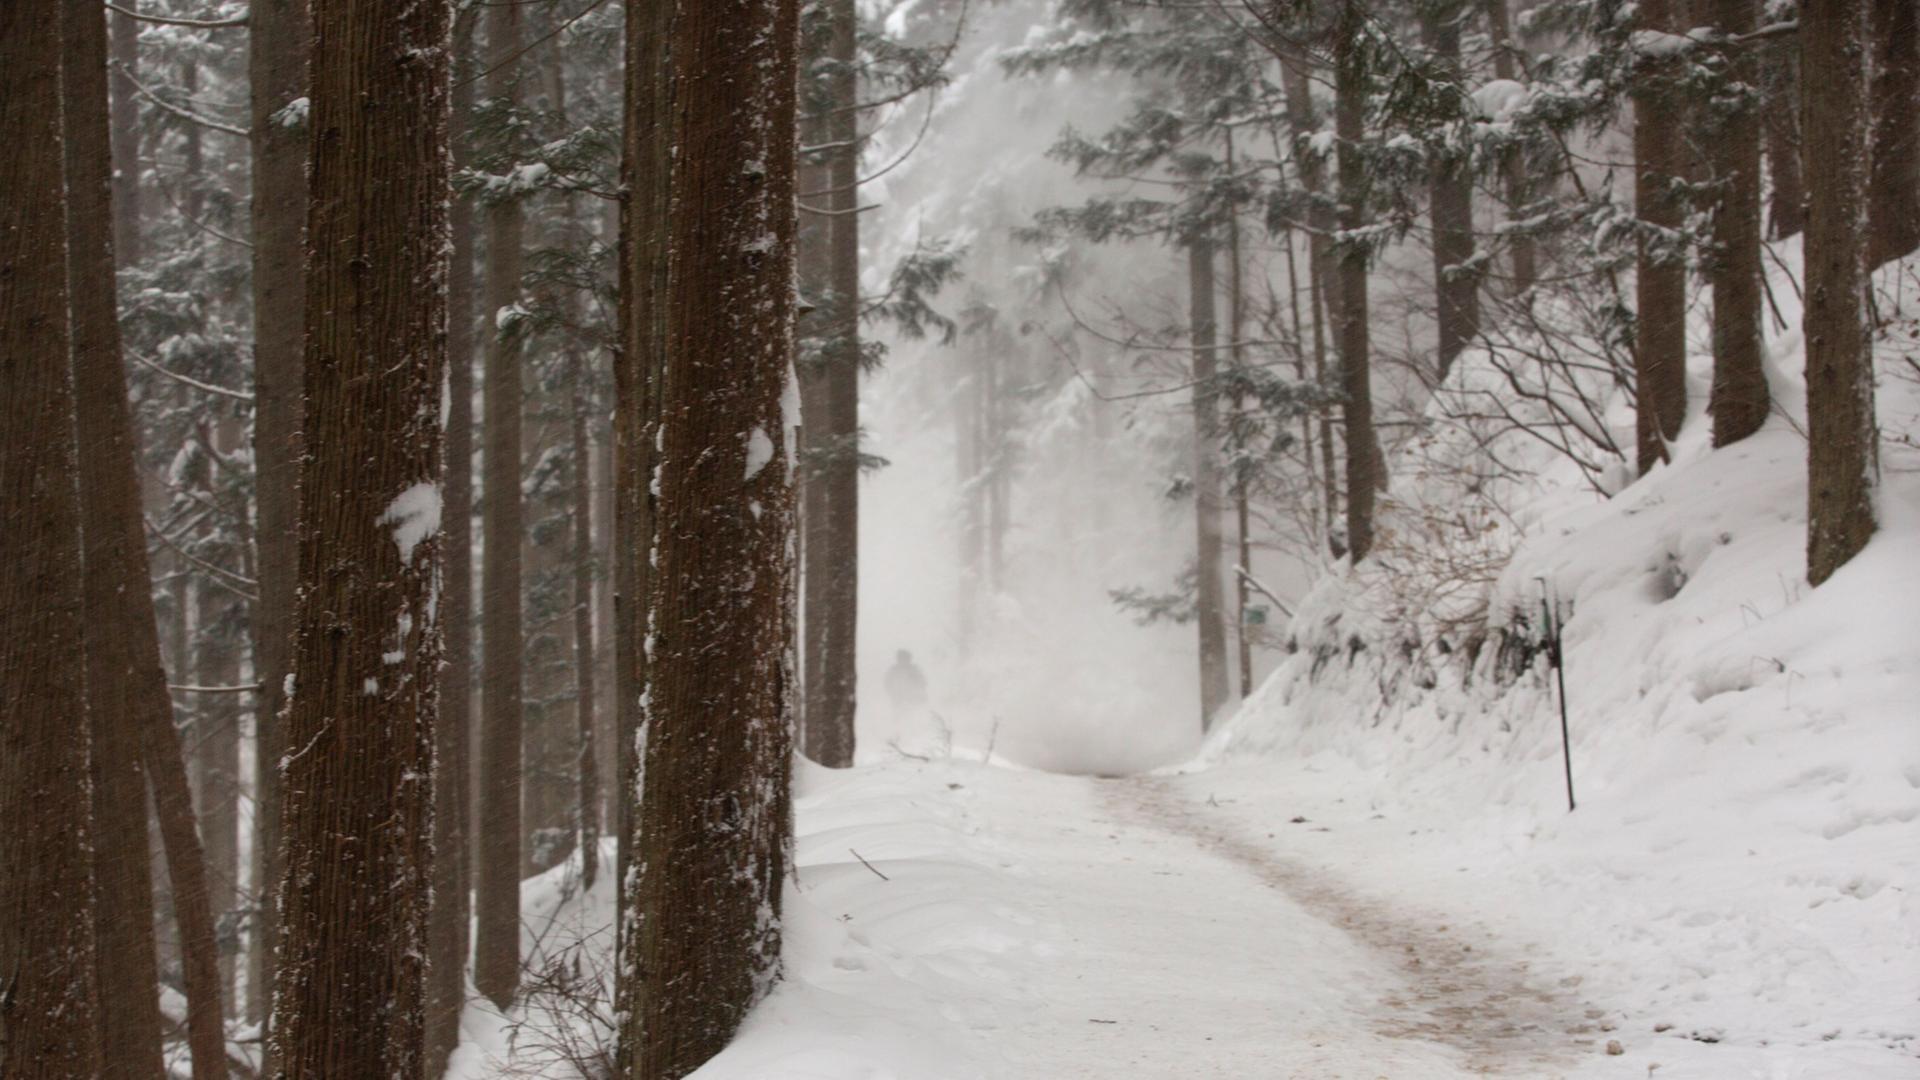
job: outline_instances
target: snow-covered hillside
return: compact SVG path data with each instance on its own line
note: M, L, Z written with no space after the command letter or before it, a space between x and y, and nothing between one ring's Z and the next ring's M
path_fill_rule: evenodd
M1042 1080L1078 1076L1438 1080L1451 1077L1898 1078L1920 1070L1920 451L1920 260L1882 272L1879 405L1885 431L1882 530L1865 552L1816 591L1803 576L1805 493L1797 331L1772 338L1776 417L1758 437L1714 452L1696 415L1667 466L1603 499L1572 461L1517 450L1538 475L1515 474L1496 525L1473 532L1469 565L1495 569L1463 585L1393 556L1320 582L1292 624L1297 651L1185 767L1112 780L1027 772L962 741L934 760L899 759L843 772L800 767L797 867L786 894L786 978L700 1080ZM511 1018L471 1006L455 1076L565 1075L609 1028L605 983L612 893L576 889L571 863L527 884L528 948L549 989ZM1557 698L1537 639L1544 592L1562 613L1577 812L1566 810ZM1423 529L1454 481L1436 471L1396 492L1387 531ZM1794 251L1781 250L1774 292L1790 299ZM1438 460L1432 440L1402 450Z
M1920 275L1913 260L1883 269L1877 281L1883 328L1876 342L1883 441L1882 530L1863 554L1816 591L1805 582L1806 444L1800 419L1802 350L1791 282L1798 251L1784 244L1771 281L1792 330L1771 336L1776 415L1758 436L1712 451L1698 406L1669 465L1604 501L1586 493L1574 465L1543 450L1513 448L1543 473L1512 504L1512 557L1485 588L1406 618L1398 599L1422 586L1369 570L1322 580L1293 625L1298 652L1202 753L1210 766L1303 768L1338 779L1351 801L1415 826L1376 875L1463 910L1479 911L1526 934L1596 991L1638 998L1639 1019L1675 1025L1668 1038L1696 1031L1795 1071L1853 1044L1861 1053L1822 1075L1861 1076L1884 1050L1886 1075L1910 1075L1920 1050L1920 602L1920 368ZM1548 596L1562 616L1577 813L1566 813L1557 700L1545 654L1533 654ZM1690 386L1697 404L1706 398L1708 357L1697 355ZM1457 621L1483 604L1484 625Z

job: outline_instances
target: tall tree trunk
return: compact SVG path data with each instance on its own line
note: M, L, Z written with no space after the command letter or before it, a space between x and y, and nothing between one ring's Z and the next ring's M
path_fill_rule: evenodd
M1323 404L1318 410L1318 429L1324 485L1323 498L1328 538L1328 554L1335 559L1344 557L1347 549L1336 524L1343 520L1340 498L1340 470L1332 417L1333 407ZM1326 339L1327 305L1326 279L1310 265L1309 288L1313 341L1313 374L1315 381L1324 387L1328 384Z
M521 476L523 392L519 327L502 327L501 314L518 302L522 267L523 213L518 201L504 200L486 208L487 268L482 317L485 348L483 539L481 784L478 801L479 858L476 877L475 986L501 1009L510 1005L517 992L520 968L520 872L522 868L523 649L521 555L524 533ZM517 79L512 64L521 42L521 4L504 4L487 9L488 72L485 89L491 98L518 103Z
M122 267L138 264L142 247L141 227L140 142L138 102L132 76L138 71L139 22L130 16L115 12L111 17L112 90L111 121L112 158L114 163L112 212L116 254ZM139 0L127 0L119 6L131 11L139 11Z
M1478 275L1470 266L1475 253L1471 171L1468 163L1447 155L1433 164L1429 187L1429 199L1437 316L1437 381L1444 381L1455 359L1478 333ZM1422 13L1422 35L1448 77L1464 86L1458 14L1446 3ZM1507 56L1505 49L1496 55Z
M254 438L259 600L254 606L256 703L254 881L257 903L250 946L246 1017L254 1023L265 1021L270 1013L276 934L274 888L280 876L278 763L286 749L279 727L291 665L291 628L298 570L297 528L304 317L304 222L306 210L306 126L290 106L307 94L308 5L302 0L254 0L248 11L250 108L252 278L254 325Z
M672 112L667 331L668 378L662 389L657 552L634 877L632 938L622 959L624 1073L635 1080L682 1078L721 1049L776 975L780 950L779 909L791 834L789 783L792 708L791 463L780 399L792 375L796 14L793 0L680 0L674 5L672 100L701 106Z
M595 566L594 627L597 672L595 683L598 699L595 705L599 725L597 759L600 764L601 821L603 830L612 829L617 836L618 802L621 789L617 776L620 753L617 725L618 697L613 688L617 669L615 661L615 593L613 521L617 496L614 475L612 429L594 432L592 488L594 493L594 556ZM617 242L619 202L608 202L609 220L603 239L610 251ZM600 402L598 415L604 420L610 419L604 402ZM614 771L614 782L608 782L607 769ZM609 363L618 364L616 349Z
M1805 242L1806 291L1805 330L1809 471L1808 577L1813 586L1822 583L1864 547L1877 527L1873 498L1878 472L1867 270L1868 92L1863 61L1868 37L1867 0L1832 0L1806 6L1801 14L1802 123L1805 173L1811 195Z
M1797 235L1804 229L1806 194L1801 168L1802 163L1798 117L1798 56L1795 42L1788 40L1769 43L1764 46L1760 67L1764 93L1761 114L1763 118L1768 174L1771 184L1768 212L1771 238L1783 239Z
M135 444L121 356L116 285L106 11L90 0L65 0L63 81L67 195L67 264L77 436L90 450L77 460L84 563L83 606L86 702L91 742L91 801L93 813L94 933L98 954L113 960L97 970L101 1061L126 1080L158 1080L163 1077L152 881L140 733L154 712L165 718L171 706L158 652L135 467Z
M196 811L188 762L170 700L166 712L155 712L142 732L143 760L147 770L155 819L168 871L167 916L177 930L178 959L188 1011L189 1047L194 1064L194 1080L226 1080L226 1044L217 929L211 900L212 892ZM171 594L170 633L164 643L167 671L190 671L194 590L184 560L178 560ZM169 961L163 950L162 966Z
M577 727L577 826L583 888L591 889L597 877L600 836L599 805L599 780L596 744L595 641L592 612L594 561L592 542L593 522L589 461L591 452L586 427L589 404L585 355L575 355L570 424L572 489L571 542L575 696Z
M439 420L446 351L446 305L450 4L422 3L398 9L372 0L317 0L312 4L310 258L307 269L304 453L301 464L299 547L300 584L283 780L284 874L280 896L281 938L272 1038L285 1079L416 1076L421 1070L431 855L434 714L442 642L435 595L440 565L442 439Z
M470 781L472 733L472 567L474 339L474 226L471 200L455 196L448 204L451 258L448 274L448 404L444 462L443 577L441 605L444 651L435 733L434 862L434 902L429 917L425 1075L440 1076L459 1041L459 1021L466 999L466 971L470 944L472 787ZM472 52L476 15L471 8L456 13L453 36L450 142L455 169L466 163L472 105Z
M1685 330L1686 266L1677 239L1641 239L1636 263L1637 305L1635 350L1636 384L1637 468L1642 476L1668 457L1667 444L1678 435L1686 411ZM1634 90L1635 215L1645 226L1671 236L1683 228L1686 209L1673 188L1683 171L1685 154L1681 112L1673 105L1673 60L1645 55L1638 60ZM1676 32L1670 0L1643 0L1640 6L1640 29L1652 32Z
M192 799L192 785L170 708L164 712L156 710L142 723L142 753L167 866L173 914L178 930L182 983L188 1010L188 1044L192 1059L194 1080L226 1080L226 1042L217 935L205 858Z
M238 875L239 791L238 778L242 700L238 694L197 694L192 746L194 796L204 853L211 910L222 929L218 939L220 994L229 1016L236 1012L234 996L236 950L240 900ZM197 592L198 618L194 649L194 683L212 686L238 685L247 617L247 604L227 591L203 586ZM214 420L208 441L213 454L223 458L237 448L238 434L231 416ZM234 507L230 520L243 520L245 507Z
M1219 458L1220 442L1218 369L1215 300L1215 254L1212 239L1200 235L1187 240L1193 425L1194 429L1194 507L1196 526L1196 593L1201 731L1207 731L1231 696L1222 580L1224 541L1221 517L1224 502Z
M627 0L623 102L622 176L626 193L619 206L619 350L615 357L615 418L613 432L616 740L618 781L616 874L620 883L616 935L616 971L624 973L631 965L640 915L635 864L640 838L641 739L644 696L648 688L657 489L654 484L661 390L666 372L667 223L670 211L672 77L667 43L673 38L674 4ZM615 979L616 1013L632 1024L636 983L622 976ZM631 1026L621 1026L618 1044L620 1076L632 1075L636 1040Z
M1761 136L1759 116L1753 104L1740 104L1731 115L1721 115L1712 147L1714 176L1721 193L1714 219L1714 247L1709 272L1713 296L1712 338L1714 363L1709 405L1714 446L1726 446L1756 432L1765 421L1771 403L1763 365L1765 353L1761 325ZM1713 0L1717 28L1731 36L1750 32L1757 22L1757 0ZM1760 76L1751 49L1735 49L1730 55L1729 75L1757 92Z
M1872 126L1871 169L1868 191L1869 238L1868 265L1870 269L1920 248L1920 6L1913 0L1872 0L1871 16L1873 82L1871 86Z
M1373 544L1375 488L1382 474L1372 416L1367 284L1368 252L1359 243L1350 243L1339 250L1339 345L1346 451L1348 551L1356 564L1368 554ZM1368 81L1360 40L1364 15L1359 0L1342 0L1335 44L1337 161L1340 199L1339 226L1351 236L1366 224L1367 183L1362 148Z
M0 6L0 143L9 148L0 164L0 428L0 822L0 961L8 987L0 999L0 1076L86 1078L99 1072L90 825L88 719L83 641L83 585L70 346L61 129L61 0L20 0Z
M632 1077L636 1067L639 978L626 975L635 965L636 930L643 915L635 862L644 840L640 815L643 707L649 684L657 488L653 485L662 390L666 374L667 285L674 83L667 44L674 38L675 4L653 0L627 0L623 97L624 119L621 167L625 193L620 206L619 351L615 358L614 484L616 488L614 535L617 766L620 786L616 867L620 890L616 938L616 1014L623 1018L618 1047L620 1076Z
M1312 526L1311 540L1317 546L1322 535L1331 535L1335 518L1332 484L1331 435L1324 430L1329 426L1324 408L1301 415L1301 441L1303 465L1311 493L1309 499L1321 499L1318 508L1309 503L1308 513ZM1301 313L1297 247L1292 228L1285 231L1290 321L1296 376L1301 383L1324 381L1323 342L1319 331L1317 310L1313 311L1315 355L1310 369L1303 333L1304 321ZM1329 457L1323 470L1316 460L1316 453L1324 450ZM1318 289L1310 285L1309 303L1318 304Z
M832 766L850 766L854 760L857 653L859 477L860 428L858 404L862 349L860 334L860 251L858 199L859 130L857 104L856 6L853 0L829 0L833 25L830 55L835 64L829 87L834 110L828 126L830 139L836 146L828 160L829 193L824 203L834 214L829 234L832 250L830 269L832 361L827 372L828 424L837 450L824 461L828 549L815 553L831 573L826 605L816 625L823 659L817 695L810 691L820 722L808 727L821 738L814 758Z
M1243 457L1248 451L1244 430L1235 437L1235 464L1229 482L1232 491L1236 528L1235 571L1233 575L1235 601L1234 618L1239 697L1244 700L1253 690L1253 652L1248 611L1250 595L1248 576L1252 569L1250 523L1250 471ZM1246 299L1238 201L1230 202L1227 229L1228 292L1229 300L1228 334L1231 360L1236 372L1245 372L1247 361L1245 345ZM1229 427L1240 427L1246 406L1244 395L1236 392L1233 403L1234 416ZM1230 130L1226 142L1227 175L1234 175L1236 168L1234 141Z
M1513 81L1521 79L1525 74L1519 63L1520 52L1513 43L1509 7L1507 0L1486 0L1489 26L1494 47L1493 56L1496 78ZM1508 221L1524 215L1533 198L1533 187L1524 152L1509 149L1500 156L1500 167ZM1507 238L1511 265L1511 296L1524 296L1533 286L1537 277L1537 251L1534 239L1522 231Z
M1315 380L1325 381L1326 340L1323 312L1332 308L1327 291L1333 277L1328 239L1335 226L1334 210L1325 197L1324 162L1303 150L1305 140L1318 128L1304 58L1282 55L1281 62L1283 92L1297 173L1309 197L1308 221L1308 277ZM1338 497L1330 406L1318 409L1325 489L1324 496L1329 552L1337 559L1346 549L1337 539Z
M824 115L809 118L804 126L820 160L804 170L802 200L810 210L801 235L803 277L819 308L807 322L814 347L802 369L802 431L808 445L802 474L804 543L804 670L803 750L811 760L835 768L853 764L855 733L859 464L858 386L861 362L857 193L859 150L855 40L857 16L852 0L828 0L819 31Z

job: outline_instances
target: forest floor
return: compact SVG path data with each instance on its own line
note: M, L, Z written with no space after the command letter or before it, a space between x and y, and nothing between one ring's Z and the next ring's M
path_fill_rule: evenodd
M835 774L802 767L797 874L787 894L787 975L727 1052L699 1073L700 1080L1047 1080L1080 1077L1354 1080L1470 1077L1860 1077L1913 1075L1916 1015L1895 971L1849 970L1850 1000L1793 958L1814 947L1785 920L1752 919L1732 897L1674 895L1671 876L1637 872L1629 851L1569 857L1514 839L1384 811L1332 760L1124 778L1071 777L951 761L893 763ZM560 872L528 882L529 923L546 925L543 949L572 937L603 943L610 896L603 884L581 904ZM502 1019L473 1008L457 1076L569 1075L530 1066L542 1041L519 1028L509 1051ZM1745 1008L1755 981L1714 978L1717 967L1781 987ZM1699 939L1699 927L1736 923L1743 934ZM1701 881L1725 881L1713 866L1700 868ZM1724 1024L1730 1010L1760 1026Z

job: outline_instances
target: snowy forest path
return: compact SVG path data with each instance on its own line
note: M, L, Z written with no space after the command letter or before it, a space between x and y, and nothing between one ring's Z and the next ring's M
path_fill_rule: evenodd
M1469 943L1443 918L1349 888L1334 871L1278 852L1212 802L1183 789L1181 778L1144 776L1099 782L1100 801L1118 824L1153 828L1189 841L1203 852L1235 867L1283 897L1303 915L1338 930L1372 957L1390 976L1370 987L1349 987L1348 992L1374 993L1372 1007L1358 1001L1363 1018L1376 1035L1394 1042L1428 1044L1452 1051L1467 1075L1553 1076L1582 1054L1590 1015L1565 987L1568 979L1549 989L1525 960L1504 952L1497 943Z

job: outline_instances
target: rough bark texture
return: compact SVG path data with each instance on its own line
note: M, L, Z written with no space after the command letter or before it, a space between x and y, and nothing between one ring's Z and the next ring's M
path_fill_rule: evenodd
M523 384L519 335L501 332L499 312L518 302L523 254L523 212L517 201L507 200L486 208L487 268L481 319L485 351L483 532L481 784L477 794L478 860L476 871L475 986L480 992L504 1009L517 993L520 965L519 881L522 864L523 649L521 559L524 530L521 478ZM510 60L521 46L521 4L505 4L486 8L489 75L484 88L489 97L517 101L517 78Z
M217 923L233 928L239 905L238 875L239 795L239 733L242 700L239 694L192 694L192 722L189 732L194 799L207 872L208 900ZM192 682L201 685L226 686L238 684L248 605L225 589L203 587L197 589ZM223 932L219 939L219 994L229 1016L234 1012L235 936ZM229 416L214 422L209 444L221 458L239 448ZM244 521L245 507L225 498L228 521Z
M445 638L435 733L434 902L429 918L426 1052L426 1076L439 1076L459 1040L459 1018L466 999L466 969L470 944L471 874L472 602L472 566L474 333L473 214L470 200L455 197L449 203L451 259L448 275L448 407L445 439L441 619ZM474 13L468 9L457 14L454 30L451 141L455 167L463 164L472 99L470 83Z
M211 889L193 801L192 782L170 704L167 712L156 712L142 733L144 762L153 799L153 809L168 870L168 905L178 933L178 954L183 988L188 1004L189 1047L196 1062L194 1080L224 1080L225 1033L216 926L210 899ZM189 669L187 642L190 637L188 577L184 574L177 577L173 600L174 628L166 655L168 670L183 671Z
M67 258L77 436L90 450L79 458L79 502L83 536L86 696L92 754L90 771L93 818L94 932L99 955L113 958L97 972L101 1062L126 1080L163 1077L152 888L140 731L155 710L165 718L170 704L158 652L135 468L135 445L121 357L116 294L107 64L107 13L93 0L66 0L63 74L67 189Z
M1345 421L1348 553L1356 564L1368 554L1373 543L1375 487L1381 473L1372 417L1367 283L1368 255L1363 247L1351 243L1338 252L1339 270L1338 345ZM1366 222L1367 184L1362 148L1368 79L1358 52L1363 13L1359 0L1343 0L1335 48L1337 160L1340 193L1339 226L1352 233Z
M633 934L621 967L625 1075L651 1080L683 1077L720 1050L778 974L781 894L791 835L789 783L793 666L791 461L782 402L792 376L793 319L795 12L793 0L679 0L673 18L670 205L666 380L661 389L658 536L637 843L634 858Z
M117 13L111 13L111 50L114 69L111 80L112 96L111 114L113 174L113 214L116 254L121 266L131 266L139 261L141 250L140 221L139 113L137 97L130 74L137 72L139 24L134 18ZM139 11L139 0L126 0L118 6L134 11Z
M1667 457L1667 443L1677 436L1686 412L1685 357L1685 300L1686 270L1682 253L1642 238L1636 263L1637 305L1635 346L1637 467L1642 476ZM1634 96L1635 205L1637 218L1649 229L1676 231L1683 226L1686 210L1672 188L1682 171L1684 154L1681 112L1672 105L1672 60L1643 56L1636 74ZM1649 31L1675 32L1670 0L1641 0L1639 28Z
M1195 620L1197 624L1201 728L1207 731L1231 695L1222 579L1224 544L1221 516L1224 504L1219 456L1221 431L1219 424L1215 249L1211 239L1198 237L1187 240L1193 426L1193 488L1196 529L1196 593Z
M167 866L173 915L178 927L182 984L187 1003L188 1044L194 1063L193 1080L226 1080L224 1013L218 959L218 941L205 860L192 801L191 783L171 711L152 713L142 730L143 758L153 799L153 806Z
M1878 469L1866 260L1867 116L1866 54L1868 0L1829 0L1803 8L1801 19L1802 121L1805 173L1811 195L1805 241L1806 301L1804 324L1809 457L1808 577L1817 587L1863 548L1876 528L1873 495Z
M651 620L656 499L653 484L657 427L666 353L667 225L670 207L670 163L672 159L670 44L673 40L674 4L649 0L627 0L622 168L626 194L620 205L620 353L615 359L614 483L615 487L615 668L617 767L619 776L617 870L620 887L617 949L616 1008L620 1018L619 1065L621 1075L631 1077L636 1067L639 975L633 971L635 934L641 913L634 862L641 843L640 790L642 708L648 681L647 637Z
M256 724L254 874L257 905L250 948L246 1017L257 1023L269 1014L276 935L272 890L278 879L278 762L285 750L278 723L285 700L284 684L291 667L291 623L298 569L296 538L300 446L302 353L304 329L303 235L306 206L306 128L286 107L306 94L307 5L299 0L254 0L248 12L250 106L252 280L254 323L254 437L259 598L253 611Z
M592 610L594 563L592 543L593 519L589 475L590 450L586 423L589 404L585 356L576 355L570 425L572 510L571 514L572 616L574 643L575 710L577 723L577 787L576 820L580 851L582 888L591 889L597 877L600 836L598 763L596 749L595 641Z
M421 1071L432 827L433 726L441 642L436 603L441 508L439 415L446 353L449 4L395 5L379 0L315 0L313 6L311 182L299 546L300 585L282 793L285 867L280 898L281 933L272 1036L282 1078L413 1077Z
M1766 159L1770 186L1768 207L1769 235L1775 239L1784 239L1799 234L1804 227L1806 194L1803 178L1798 113L1798 59L1796 42L1790 39L1766 44L1761 55L1760 72L1765 94L1762 107Z
M1872 120L1871 174L1868 189L1869 239L1868 264L1871 269L1920 247L1920 4L1913 0L1872 0L1871 17L1873 81L1871 88Z
M856 210L859 156L855 42L857 18L852 0L831 0L825 6L823 99L816 105L825 113L808 126L828 148L820 168L811 168L802 202L824 212L808 223L807 244L825 249L802 256L818 310L809 321L816 348L801 368L803 433L807 446L801 479L805 501L803 651L805 700L803 750L813 761L833 767L851 766L855 747L859 458L858 390L861 359L859 324L859 217Z
M1721 195L1714 219L1714 249L1708 266L1713 300L1712 344L1714 364L1709 406L1714 446L1725 446L1755 433L1765 421L1771 404L1763 363L1765 354L1761 324L1761 130L1754 101L1733 106L1731 114L1721 114L1711 149L1713 174ZM1713 16L1720 31L1736 35L1752 31L1758 19L1758 0L1714 0ZM1759 74L1752 50L1734 50L1729 57L1728 75L1758 92Z
M0 998L0 1076L80 1079L98 1073L87 724L82 636L82 563L69 343L61 121L61 0L20 0L0 6L0 143L10 150L0 157L0 822L0 970L9 987Z
M1473 340L1478 330L1478 276L1468 265L1475 255L1471 163L1449 157L1435 162L1428 187L1436 300L1438 378L1444 380L1458 354ZM1444 71L1456 81L1463 81L1459 15L1449 3L1440 3L1422 18L1423 37Z
M1236 525L1233 588L1238 699L1244 700L1253 691L1253 647L1249 611L1250 589L1248 579L1252 564L1250 488L1244 467L1238 467L1229 479ZM1246 294L1244 258L1241 240L1240 208L1237 200L1231 204L1227 225L1226 255L1228 268L1228 340L1232 366L1237 372L1246 369ZM1227 174L1234 175L1236 167L1234 140L1230 131L1226 140ZM1228 423L1237 427L1247 405L1243 395L1236 394L1233 403L1234 417Z

